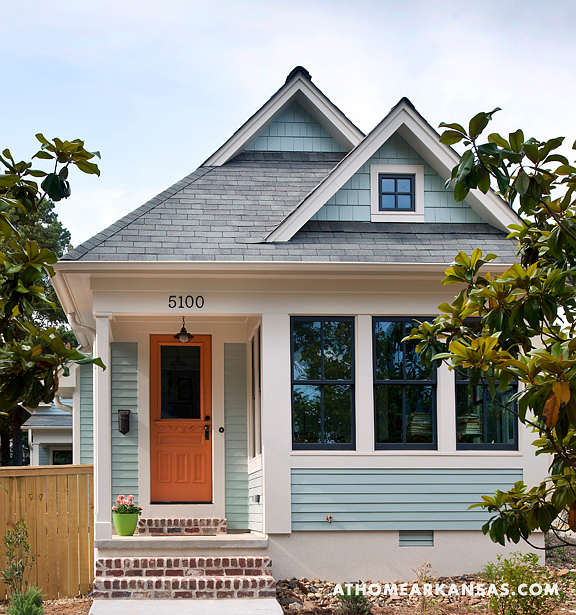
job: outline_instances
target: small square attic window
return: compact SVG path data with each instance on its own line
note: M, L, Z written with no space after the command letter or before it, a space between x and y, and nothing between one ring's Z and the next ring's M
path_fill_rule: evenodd
M370 164L371 222L424 222L424 166L418 165Z
M414 187L415 183L415 176L411 174L394 175L388 174L379 174L379 181L380 192L379 199L379 211L414 211L415 207Z

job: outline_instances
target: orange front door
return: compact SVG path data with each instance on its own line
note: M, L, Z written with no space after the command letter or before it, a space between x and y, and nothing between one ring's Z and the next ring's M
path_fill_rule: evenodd
M151 335L150 388L151 476L151 503L210 503L212 499L211 371L211 337L206 335L196 335L187 343L176 342L173 336Z

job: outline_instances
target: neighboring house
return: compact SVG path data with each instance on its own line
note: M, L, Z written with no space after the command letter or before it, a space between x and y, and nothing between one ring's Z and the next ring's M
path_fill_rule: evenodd
M441 285L443 273L458 251L477 248L500 255L489 269L500 273L515 260L515 244L506 239L507 229L518 217L496 194L474 192L461 204L444 185L459 157L404 97L366 136L313 84L308 72L299 66L290 73L285 84L198 169L68 254L57 265L54 286L79 340L105 362L107 370L82 366L78 371L79 407L78 422L79 462L95 464L95 542L101 568L107 556L270 555L275 576L321 577L335 580L409 578L417 565L428 560L439 575L475 571L499 553L528 546L496 547L480 530L488 515L468 505L521 479L533 484L545 476L547 461L533 456L529 434L479 386L473 390L444 365L433 371L422 365L412 346L402 341L416 319L435 316L438 304L451 298L456 287ZM154 540L113 536L110 506L118 494L135 493ZM201 531L209 517L211 526L239 531L227 536L180 536L186 527ZM103 567L97 578L97 596L108 597ZM532 542L543 545L543 536L536 533Z
M68 410L61 409L55 405L40 406L33 411L31 417L23 424L21 429L27 433L30 453L30 465L51 465L72 464L72 407Z
M76 365L71 365L67 376L60 374L58 392L52 404L42 405L34 409L27 409L31 416L23 424L21 428L27 435L28 446L30 453L30 465L60 465L73 463L73 409L76 384ZM74 412L78 415L78 409Z

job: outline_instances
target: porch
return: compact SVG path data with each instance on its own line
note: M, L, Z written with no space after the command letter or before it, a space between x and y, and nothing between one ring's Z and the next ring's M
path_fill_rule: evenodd
M138 539L170 541L171 534L185 540L211 538L200 534L219 534L229 531L250 533L263 531L262 477L259 349L261 336L261 318L257 315L235 316L186 316L185 325L190 337L183 342L175 337L182 325L181 318L109 314L96 317L95 352L110 369L84 368L84 380L80 374L80 396L94 391L95 539L97 549L116 541L112 523L111 508L118 494L134 494L142 510L143 523Z

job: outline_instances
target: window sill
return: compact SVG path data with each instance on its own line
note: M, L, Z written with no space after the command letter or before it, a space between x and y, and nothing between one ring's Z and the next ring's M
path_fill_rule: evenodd
M385 212L371 213L371 222L405 222L424 223L424 215L417 212L399 212L389 211Z
M394 456L401 456L408 457L412 456L457 457L469 457L473 456L486 457L521 457L525 454L519 451L499 450L494 451L478 450L467 450L441 451L430 449L390 449L386 450L364 451L336 450L293 450L289 456L353 456L357 457Z

